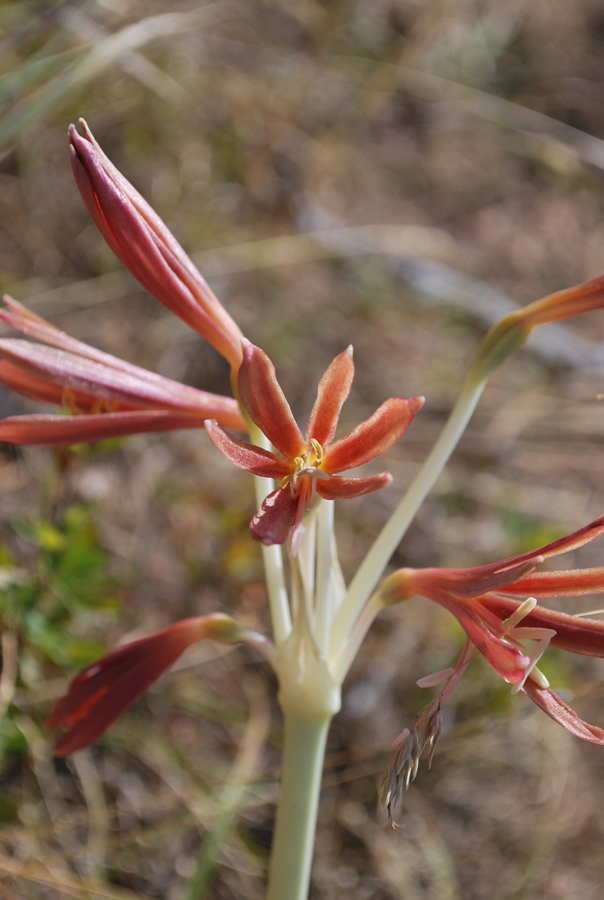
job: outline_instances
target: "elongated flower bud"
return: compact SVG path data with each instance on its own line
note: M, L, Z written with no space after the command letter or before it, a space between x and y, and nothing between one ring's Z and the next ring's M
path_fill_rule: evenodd
M84 120L80 119L84 135L80 135L73 124L69 129L73 171L79 190L91 216L113 252L140 283L168 308L204 337L238 370L242 357L241 343L243 336L239 328L220 303L202 276L162 221L142 197L107 158L97 143Z

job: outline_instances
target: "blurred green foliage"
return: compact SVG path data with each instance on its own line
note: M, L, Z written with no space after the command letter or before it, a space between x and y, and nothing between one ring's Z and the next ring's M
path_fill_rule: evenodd
M99 613L103 619L118 613L120 605L116 592L116 582L109 570L109 555L100 543L95 522L94 506L76 505L67 509L57 521L39 517L16 519L12 524L13 532L34 549L33 561L25 569L18 565L8 540L0 541L0 616L3 634L12 634L16 639L15 680L35 691L57 668L61 672L79 670L106 652L105 644L96 636L99 631ZM0 720L0 755L27 752L27 738L14 720L20 711L12 704Z
M41 659L48 659L61 668L83 667L105 650L102 644L83 635L98 611L117 612L119 608L114 581L109 574L107 553L99 543L92 506L79 505L67 509L59 525L42 518L14 520L13 527L16 534L36 548L35 564L27 571L16 567L11 554L5 545L0 544L0 582L0 613L4 627L19 632L26 646L40 651Z

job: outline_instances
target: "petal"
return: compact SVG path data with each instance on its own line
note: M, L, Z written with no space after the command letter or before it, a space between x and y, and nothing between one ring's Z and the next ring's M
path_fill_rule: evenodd
M537 584L533 579L548 578L559 583L560 589L558 593L548 596L558 596L565 593L564 586L566 581L569 587L568 593L583 593L576 587L581 578L575 579L568 573L535 573L527 576L534 566L544 560L578 548L604 534L604 517L600 517L585 527L541 548L488 565L467 569L432 569L418 570L417 575L425 583L442 589L462 599L475 598L494 590L505 588L506 592L515 593L515 583L523 585L521 593L527 596L526 585ZM594 569L593 583L597 585L600 581L600 575ZM589 575L585 581L589 583Z
M545 599L563 596L577 596L600 593L604 592L604 567L595 567L590 569L574 570L564 570L541 572L536 572L506 587L506 593L527 597L532 595L537 599Z
M199 402L201 392L194 388L176 382L99 350L69 336L27 309L8 295L2 298L10 310L0 310L0 319L14 329L39 341L70 353L84 359L93 361L158 386L184 401Z
M210 438L219 451L230 461L240 468L261 476L280 480L293 472L292 466L280 457L269 451L238 439L226 432L214 420L206 420L205 426Z
M295 523L298 504L298 498L292 497L291 490L287 487L283 489L279 489L268 495L250 523L250 530L253 538L265 545L282 544L287 540Z
M91 442L130 435L203 427L203 420L196 416L168 411L139 410L121 412L71 416L49 415L18 416L0 419L0 441L26 445L69 445Z
M317 491L320 496L327 500L342 499L350 499L379 490L389 485L393 480L390 472L384 472L377 475L363 478L349 478L331 475L328 481L317 480Z
M238 404L231 398L191 389L184 394L177 383L163 378L149 379L144 375L127 372L78 356L66 351L17 339L1 339L0 344L0 355L37 377L46 378L71 390L79 391L92 396L116 401L140 408L165 408L194 413L205 418L215 418L236 428L244 428L245 424L238 409Z
M524 322L532 328L544 324L563 321L570 318L576 317L597 309L601 309L604 305L604 276L599 276L593 279L570 288L556 292L530 304L515 314L518 319Z
M46 728L60 726L72 729L58 744L54 755L62 756L75 752L93 743L191 645L207 638L233 643L238 638L239 628L235 620L219 613L185 620L142 639L120 647L85 669L72 683L66 696L57 701L44 724Z
M379 407L374 414L354 429L350 434L327 447L323 459L323 469L329 473L344 471L361 465L383 454L401 437L424 402L422 397L409 400L397 398L389 399Z
M0 359L0 382L11 389L31 399L46 403L50 403L57 406L62 406L65 395L65 389L61 386L25 371L21 368L5 360ZM79 408L87 409L96 400L90 396L78 393L77 400L74 394L74 400Z
M439 591L422 594L441 605L454 615L474 645L485 658L494 670L509 683L517 683L522 681L525 676L525 670L529 663L529 659L516 648L495 636L486 626L475 612L470 609L462 602L454 599Z
M570 615L559 611L537 606L522 619L522 626L552 629L557 633L551 640L551 645L563 650L580 655L604 658L604 621L582 616ZM503 621L511 616L522 602L495 594L490 594L480 598L479 603Z
M307 444L313 437L323 448L332 441L335 434L342 406L348 397L354 376L353 349L351 344L347 349L338 355L332 362L324 374L319 384L317 398L311 412L306 435Z
M580 718L577 713L549 688L544 688L539 685L529 676L522 690L538 707L572 734L584 740L599 744L604 744L604 730L596 726L590 725Z
M90 214L113 252L140 282L163 303L213 344L236 369L241 361L241 331L219 302L201 275L161 220L141 196L110 162L94 139L85 122L80 120L85 134L81 137L73 125L69 129L74 177Z
M265 352L251 343L246 341L243 348L244 357L239 373L238 383L241 400L252 420L277 449L289 460L301 455L306 449L304 440L294 418L290 407L276 378L274 365Z

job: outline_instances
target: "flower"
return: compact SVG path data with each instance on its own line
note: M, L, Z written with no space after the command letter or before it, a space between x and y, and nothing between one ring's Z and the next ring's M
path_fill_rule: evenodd
M83 137L72 124L69 131L74 176L83 199L91 216L110 248L136 279L168 308L204 337L237 369L241 361L241 331L216 297L197 269L162 221L154 211L104 154L84 120L80 119Z
M551 294L513 312L505 317L489 330L482 343L469 375L470 380L483 381L525 344L534 329L541 325L564 321L604 307L604 274L572 287Z
M181 428L202 428L204 420L210 417L236 429L246 430L247 426L234 399L185 386L116 358L69 337L6 295L7 310L0 310L0 319L14 329L42 343L8 338L0 339L0 382L33 399L64 406L75 415L26 415L0 420L0 440L11 443L32 444L70 444L145 432L163 431Z
M579 655L604 657L604 622L591 618L570 615L538 606L537 599L604 592L604 566L583 570L534 572L535 567L544 560L580 547L604 533L604 515L583 528L542 548L489 565L468 569L401 569L386 579L376 597L377 604L388 605L406 600L418 594L439 603L456 616L468 637L456 666L420 679L417 683L422 688L445 683L438 695L419 713L410 729L406 727L393 744L398 749L387 768L380 786L380 801L394 827L392 812L403 792L415 778L422 755L427 755L430 764L440 731L442 702L459 682L477 649L506 681L513 684L512 693L523 692L541 709L573 735L589 742L604 745L604 729L586 722L552 690L537 664L549 644Z
M547 572L534 572L536 565L551 557L579 548L604 533L604 515L583 528L561 539L536 550L489 565L468 569L401 569L386 579L378 595L384 605L399 602L418 594L439 603L457 618L474 647L480 651L495 671L513 686L513 694L521 690L542 709L570 732L587 741L604 744L604 730L586 723L550 689L547 680L537 667L538 661L549 644L579 655L604 657L604 623L596 619L574 616L540 607L537 599L604 592L604 567L582 570ZM526 641L535 643L535 647L527 647Z
M245 642L254 644L266 653L268 642L263 636L243 626L230 616L218 613L186 619L148 636L118 648L86 668L72 682L66 695L55 704L44 724L47 728L60 726L70 729L55 748L55 756L65 756L91 745L170 667L189 646L206 639L227 644Z
M250 527L253 538L265 544L283 544L293 531L292 556L296 553L303 513L312 506L316 494L328 500L356 497L385 487L393 480L389 472L362 478L341 477L335 474L361 465L386 452L405 431L424 402L424 397L409 399L391 398L381 405L374 414L344 438L333 442L342 406L349 394L354 374L351 347L339 354L330 365L320 381L317 399L312 409L305 437L301 433L277 379L272 361L261 349L245 340L243 360L238 377L240 399L251 419L282 455L242 441L229 434L217 422L207 421L206 427L211 439L224 456L239 467L260 476L280 480L280 487L268 495L252 520Z

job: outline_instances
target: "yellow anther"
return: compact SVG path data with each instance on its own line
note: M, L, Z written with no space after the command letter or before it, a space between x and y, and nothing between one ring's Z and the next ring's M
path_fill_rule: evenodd
M315 465L320 464L322 460L323 456L323 449L320 443L315 439L311 437L310 442L315 453L316 460Z

